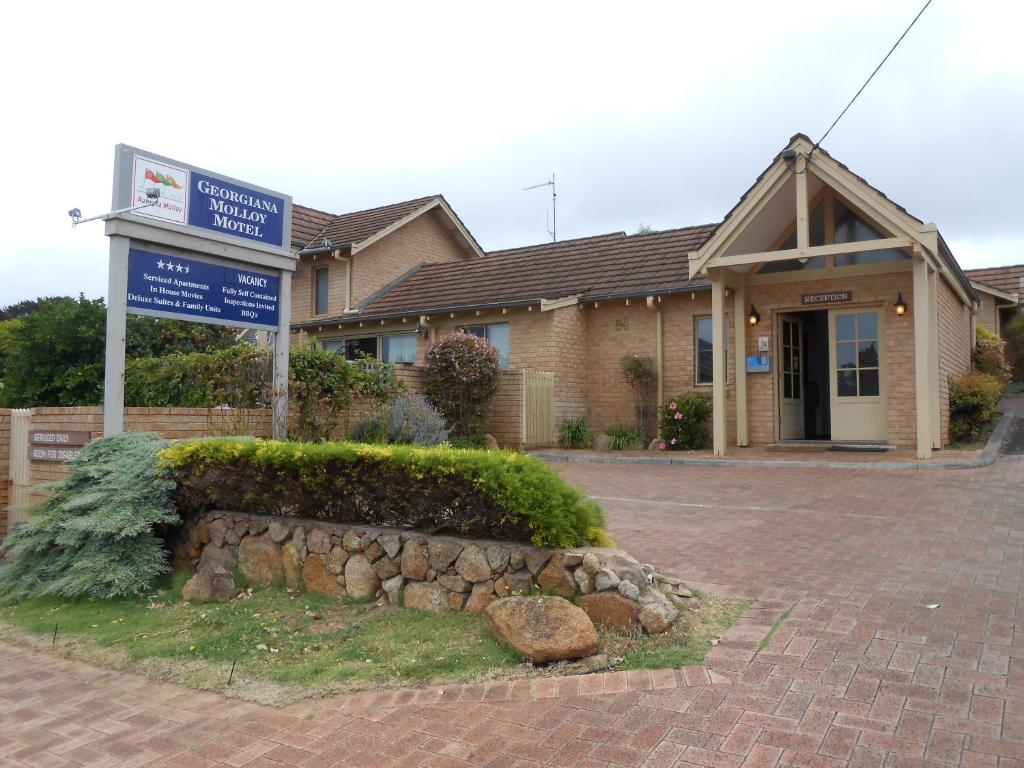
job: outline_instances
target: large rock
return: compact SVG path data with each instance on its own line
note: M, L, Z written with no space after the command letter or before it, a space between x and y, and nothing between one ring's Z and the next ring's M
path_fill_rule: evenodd
M365 531L354 529L348 529L343 536L343 545L345 549L351 552L360 552L364 550L370 541Z
M457 574L442 574L437 577L438 583L450 592L461 593L465 593L470 591L472 584Z
M437 539L429 541L429 549L430 567L439 572L443 572L454 563L463 551L464 545L460 542L448 539Z
M359 553L351 556L345 566L345 578L346 588L349 596L359 599L371 599L375 597L380 585L380 580L365 555Z
M406 542L402 552L401 565L401 575L407 579L415 581L423 581L430 567L426 539L415 539Z
M484 551L479 546L471 545L462 550L455 563L455 568L461 577L470 582L475 583L486 582L492 578L491 567Z
M335 545L331 550L328 561L328 567L331 572L335 574L343 574L345 565L351 555L340 545Z
M335 575L331 573L324 557L320 554L310 553L302 566L302 577L307 591L331 597L341 597L345 591L339 584Z
M602 568L596 573L595 580L595 588L600 591L617 589L620 583L619 577L609 568Z
M595 589L594 578L581 567L576 569L573 575L574 579L582 594L587 594L593 592Z
M510 559L510 553L508 549L501 545L491 545L486 548L487 559L492 571L495 575L499 575L503 573L507 570Z
M425 583L421 582L411 582L406 585L404 591L404 606L408 609L436 612L441 612L449 609L448 592L436 582Z
M285 584L288 589L294 590L298 590L302 588L302 564L301 555L291 542L281 546L282 564Z
M401 575L397 575L382 582L382 589L386 594L391 605L397 606L402 593L402 588L404 583L404 579Z
M483 614L489 626L499 640L508 644L522 658L538 663L580 658L594 654L598 644L598 634L591 620L582 609L561 597L553 596L536 596L532 597L506 597L493 602L484 610Z
M641 609L640 605L614 592L605 591L582 595L578 603L595 624L609 629L622 630L629 630L636 627Z
M208 523L208 527L210 542L217 546L222 546L225 542L225 537L228 530L228 525L226 519L219 518ZM236 545L239 540L235 540Z
M242 540L239 546L238 566L248 580L268 584L283 579L283 570L281 548L266 534L248 536Z
M537 580L541 588L547 592L569 598L575 596L577 589L577 585L573 576L562 564L562 554L555 554L537 576Z
M396 558L401 549L401 538L399 534L380 534L375 541L381 546L388 557Z
M309 552L322 555L326 554L330 551L331 543L331 539L329 534L319 528L313 528L308 533L306 537L306 545Z
M385 555L384 555L372 563L375 572L380 580L383 581L400 574L401 569L400 562Z
M276 543L282 543L291 533L291 528L283 523L275 520L269 524L268 532L272 540Z
M658 604L652 603L643 607L639 614L639 620L645 631L651 634L657 634L662 633L668 630L678 612L669 610Z
M536 576L546 565L551 557L551 552L541 549L528 549L524 554L525 563L530 572Z
M529 594L533 585L531 574L526 570L519 570L507 572L495 582L495 590L499 597L504 597L514 595L524 595Z
M226 546L222 547L215 546L211 543L203 548L200 557L198 568L200 571L204 565L215 563L219 564L230 570L238 565L238 560L236 548Z
M470 595L463 608L467 613L474 614L478 614L484 611L489 605L497 600L497 598L494 593L494 583L490 581L474 584Z
M221 564L210 562L183 585L181 596L184 601L193 602L222 601L230 599L235 594L235 583L232 574Z

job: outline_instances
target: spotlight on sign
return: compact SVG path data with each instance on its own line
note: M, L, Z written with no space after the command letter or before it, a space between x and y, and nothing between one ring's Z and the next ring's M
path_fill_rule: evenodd
M68 215L74 222L78 222L82 217L81 209L73 208L68 211Z
M148 188L145 191L147 199L151 201L158 201L161 195L160 189L156 187Z
M895 304L895 311L898 316L902 316L906 313L907 309L907 305L902 296L902 292L898 292L898 298Z

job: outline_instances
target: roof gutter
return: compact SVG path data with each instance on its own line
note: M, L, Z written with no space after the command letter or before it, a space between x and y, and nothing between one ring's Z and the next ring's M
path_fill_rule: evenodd
M418 317L428 315L456 312L531 306L540 304L540 299L523 300L469 305L459 305L444 307L412 309L383 313L363 314L354 314L348 317L329 318L292 324L290 328L301 330L317 327L348 325L359 322L368 322L393 319L399 319L403 317Z
M297 252L297 256L317 255L334 252L345 251L350 253L352 249L352 243L347 244L322 246L313 248L306 247Z

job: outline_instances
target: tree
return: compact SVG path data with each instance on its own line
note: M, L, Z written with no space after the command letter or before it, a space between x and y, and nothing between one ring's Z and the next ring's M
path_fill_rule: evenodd
M106 307L102 299L87 299L81 294L77 299L66 297L52 297L22 302L6 309L20 315L17 325L9 332L6 344L0 336L0 377L4 384L0 397L0 404L10 407L95 405L102 402L105 346ZM237 329L130 315L127 323L126 356L130 358L157 357L176 352L184 353L222 349L234 344Z

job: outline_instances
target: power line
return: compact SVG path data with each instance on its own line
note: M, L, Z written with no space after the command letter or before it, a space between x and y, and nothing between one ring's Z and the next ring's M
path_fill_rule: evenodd
M812 147L808 154L802 173L806 172L811 157L815 151L823 142L869 84L874 77L890 57L930 5L933 0L927 0L914 18L885 56L872 72L847 105L833 122L825 133Z

